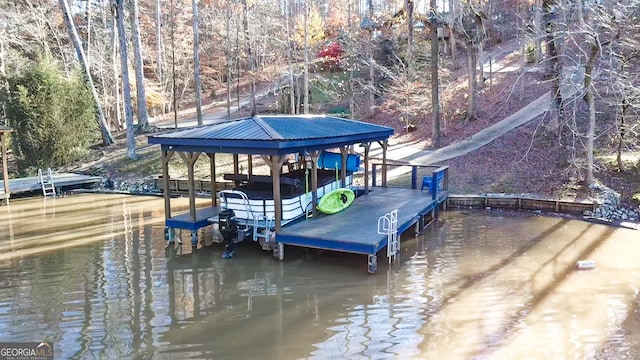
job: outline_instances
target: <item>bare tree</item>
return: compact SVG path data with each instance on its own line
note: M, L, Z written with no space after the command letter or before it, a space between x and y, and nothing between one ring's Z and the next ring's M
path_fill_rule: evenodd
M197 0L192 0L193 23L194 43L193 53L194 67L194 76L196 105L197 121L198 126L203 124L202 113L201 87L200 72L199 42L199 20Z
M124 0L115 0L115 10L120 46L121 71L122 77L122 83L124 98L124 108L126 129L127 147L127 156L131 159L137 159L135 143L135 132L133 124L133 111L131 101L130 87L128 67L128 62L126 38L124 23Z
M155 5L155 24L156 46L156 72L158 80L161 84L164 82L164 77L162 55L162 20L161 22L162 12L161 4L160 0L156 0Z
M305 115L309 113L309 38L308 29L309 7L305 1L304 10L304 91L303 99L304 105L303 111Z
M436 14L437 5L435 0L430 0L430 15L431 45L431 77L432 127L432 142L434 147L440 147L440 118L439 85L439 66L438 62L439 56L438 26Z
M291 21L291 10L289 4L289 0L285 0L285 17L286 39L286 53L288 69L288 73L290 90L290 111L292 115L297 113L295 102L294 81L294 76L292 60L293 56L291 46L292 41L290 25Z
M414 5L413 0L405 0L405 9L407 28L407 66L409 78L412 79L414 76L413 51L413 46L414 38L413 40L414 16Z
M560 80L561 70L556 42L556 20L558 8L557 0L542 0L542 7L543 11L542 22L546 36L545 42L546 48L546 57L545 61L547 64L547 77L551 80L554 96L554 102L552 110L552 118L559 122L562 115L560 111L562 106L562 95L560 91Z
M81 66L87 86L91 91L94 99L98 121L102 137L102 141L105 146L113 144L114 140L111 134L102 109L100 102L90 71L89 65L85 56L82 44L75 27L67 0L59 0L59 4L62 11L64 20L71 39L74 45L78 59L81 65Z
M133 38L136 81L136 96L137 110L138 128L144 131L148 126L148 121L145 86L142 54L139 24L138 0L130 0L131 12L131 23Z

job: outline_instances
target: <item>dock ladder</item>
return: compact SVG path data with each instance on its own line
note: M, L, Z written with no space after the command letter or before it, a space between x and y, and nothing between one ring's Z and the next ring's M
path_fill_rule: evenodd
M396 209L391 212L379 217L378 222L378 234L387 234L387 253L389 264L390 264L394 261L396 256L400 249L398 237L398 231L397 227L398 221L398 209Z
M253 241L258 241L262 238L264 242L260 244L264 250L271 250L272 244L271 243L272 227L274 220L271 216L271 218L263 214L259 214L256 216L254 216L253 229ZM264 229L261 233L260 229Z
M50 195L54 197L56 196L55 186L53 180L53 176L52 171L49 167L47 173L48 174L44 175L42 169L38 169L38 178L45 198Z

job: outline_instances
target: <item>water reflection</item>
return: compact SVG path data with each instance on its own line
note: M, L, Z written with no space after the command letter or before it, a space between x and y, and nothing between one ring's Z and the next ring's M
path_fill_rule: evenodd
M285 262L279 262L252 244L242 244L235 259L220 260L221 246L215 245L192 251L185 233L185 246L164 248L162 200L157 198L95 195L63 198L43 204L43 199L16 201L0 209L0 341L54 341L57 358L192 358L215 359L444 358L632 358L640 356L639 233L558 218L494 216L483 213L448 213L419 239L403 239L401 261L373 276L366 275L366 260L362 257L290 248ZM598 261L596 270L578 272L573 265L581 258Z

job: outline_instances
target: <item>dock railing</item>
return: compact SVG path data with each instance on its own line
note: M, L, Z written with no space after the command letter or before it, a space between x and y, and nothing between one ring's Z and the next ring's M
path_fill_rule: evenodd
M397 164L387 164L387 187L393 187L417 189L421 189L424 178L430 178L435 183L429 186L429 190L437 190L431 194L435 200L438 191L448 191L449 167L445 165L419 165ZM382 186L382 163L372 163L371 180L371 186Z

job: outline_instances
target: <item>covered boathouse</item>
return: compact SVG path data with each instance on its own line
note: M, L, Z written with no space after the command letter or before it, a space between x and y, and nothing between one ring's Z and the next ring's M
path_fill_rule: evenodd
M416 189L414 193L384 192L387 184L387 156L388 139L395 132L392 128L346 119L322 115L257 115L210 125L177 130L149 136L148 143L161 145L167 241L173 242L175 229L190 230L192 243L196 246L198 229L210 225L222 208L232 208L245 223L256 239L262 233L267 243L275 237L274 252L283 260L284 244L364 254L368 255L369 271L375 271L376 252L387 245L387 237L377 233L375 223L381 215L392 213L390 207L406 203L409 213L399 215L395 212L396 230L404 230L414 224L421 223L425 213L436 210L446 197L446 191L438 196L424 196L425 202L415 201L415 195L423 193ZM349 154L349 147L358 144L363 148L364 185L357 190L363 195L369 194L371 177L369 151L373 142L379 143L382 150L381 188L377 196L369 201L355 201L351 207L341 213L329 216L318 215L315 205L320 197L334 187L352 187L354 165L347 163L357 157L356 168L360 166L359 155ZM168 161L177 153L187 165L188 178L189 208L188 213L173 215L171 207L171 194ZM211 184L211 206L196 208L193 165L202 153L210 158ZM343 212L346 217L370 216L373 220L373 234L365 239L349 239L355 228L336 237L331 235L331 223L339 224ZM216 189L216 157L218 153L234 154L233 174L225 174L224 179L235 181L236 187L232 190ZM304 173L302 183L308 182L304 194L297 197L289 192L301 182L295 173L283 174L283 163L291 155L296 155ZM271 176L252 175L253 156L259 156L270 168ZM294 203L302 203L303 213L310 213L311 219L304 221L294 221L296 216L289 216ZM238 154L248 155L248 174L240 174ZM331 154L335 169L322 170L322 161L325 154ZM329 237L320 235L312 222L324 219L325 223L317 223ZM339 170L339 180L324 173L335 174ZM440 185L447 172L441 170ZM337 149L337 153L326 153L332 149ZM299 232L293 229L304 224ZM287 233L283 232L283 225L287 225ZM332 177L338 184L331 183ZM271 230L276 236L269 236Z

